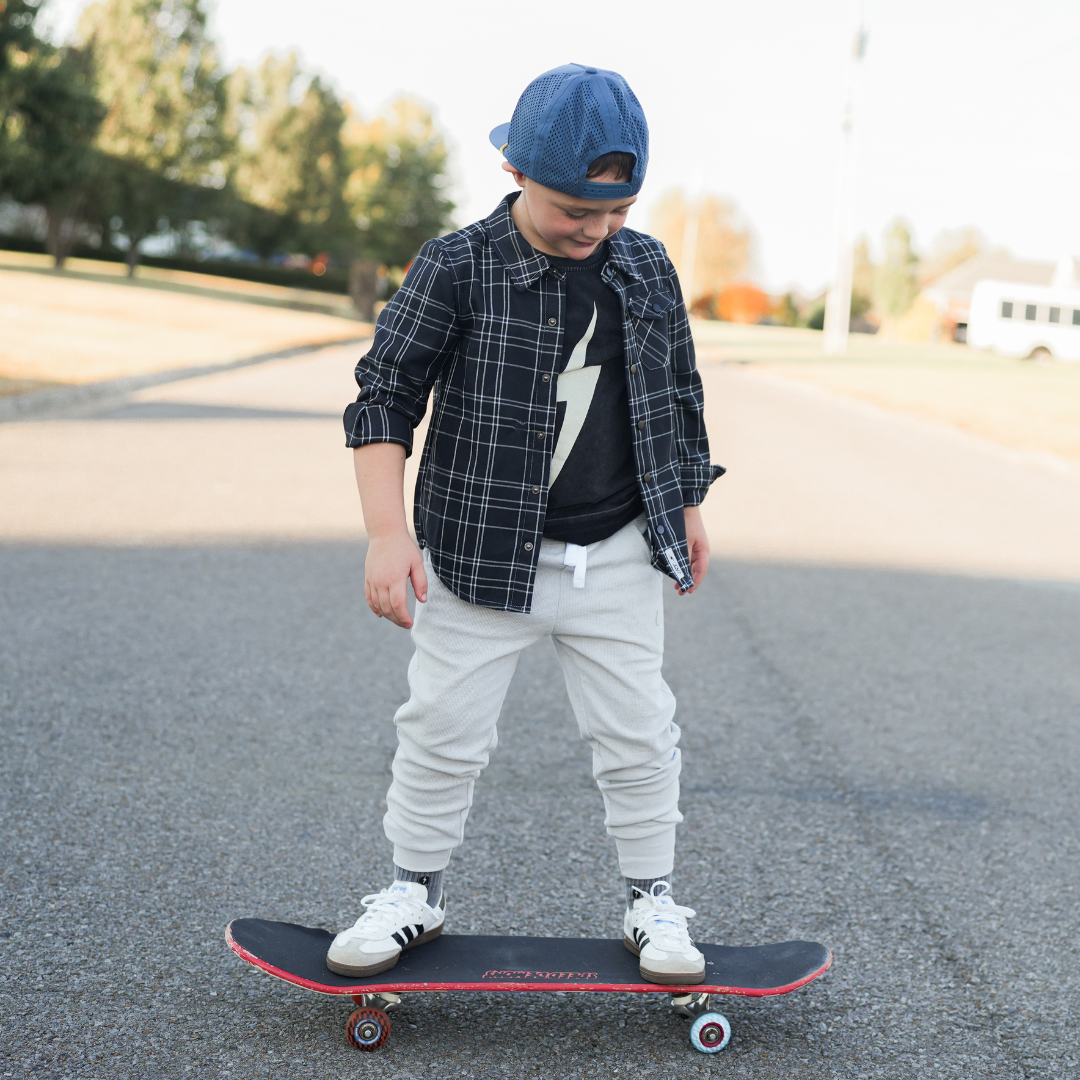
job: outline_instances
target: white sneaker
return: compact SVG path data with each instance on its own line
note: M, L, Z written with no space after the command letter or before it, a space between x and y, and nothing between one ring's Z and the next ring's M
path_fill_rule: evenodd
M442 933L445 915L445 896L434 909L427 904L427 887L417 882L395 881L389 888L362 898L361 903L367 910L352 927L336 935L328 951L326 965L332 971L345 976L361 977L377 974L394 966L403 950L430 941Z
M640 958L639 972L646 981L667 984L691 984L703 982L706 974L704 955L694 945L687 931L687 919L695 916L693 909L676 905L671 897L669 883L655 882L649 893L639 894L624 918L624 946Z

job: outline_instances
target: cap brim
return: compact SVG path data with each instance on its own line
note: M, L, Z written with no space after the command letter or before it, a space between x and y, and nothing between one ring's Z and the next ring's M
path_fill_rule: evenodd
M489 138L492 145L501 153L508 144L509 132L511 125L509 121L496 127L490 133Z

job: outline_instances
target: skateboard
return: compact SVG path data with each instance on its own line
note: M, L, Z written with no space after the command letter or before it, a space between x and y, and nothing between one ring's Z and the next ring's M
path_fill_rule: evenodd
M374 1051L386 1043L390 1032L388 1013L400 1004L402 993L458 991L526 991L667 993L674 1012L691 1020L690 1041L702 1053L715 1053L728 1044L732 1028L726 1017L711 1008L711 995L770 996L788 993L814 981L831 967L832 954L826 946L804 940L747 947L698 944L706 959L706 975L703 983L681 986L642 982L636 959L619 940L501 936L444 935L402 954L395 968L366 978L342 977L326 968L325 957L334 935L330 931L281 922L244 918L232 921L226 929L226 942L242 960L279 979L318 993L351 997L359 1007L349 1018L345 1027L350 1043L360 1051Z

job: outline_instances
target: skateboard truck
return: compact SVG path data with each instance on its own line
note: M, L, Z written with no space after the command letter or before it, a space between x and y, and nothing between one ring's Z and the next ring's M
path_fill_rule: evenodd
M670 998L671 1007L675 1013L692 1020L709 1011L711 995L710 993L693 993L691 994L672 994Z
M377 993L353 995L354 1000L362 1009L377 1009L388 1014L399 1008L402 1001L401 995L387 991Z

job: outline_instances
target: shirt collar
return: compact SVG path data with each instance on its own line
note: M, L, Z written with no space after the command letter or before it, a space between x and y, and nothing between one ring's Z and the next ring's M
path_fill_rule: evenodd
M513 221L510 210L519 193L511 193L502 200L485 222L493 243L506 266L514 287L520 291L527 289L552 267L542 252L536 251L524 238ZM608 239L609 257L608 262L633 279L640 279L641 275L637 268L629 243L624 239L621 230Z
M550 264L544 255L531 247L524 238L513 221L510 210L519 193L511 193L501 201L485 223L494 245L505 265L515 288L520 291L529 287L550 268Z

